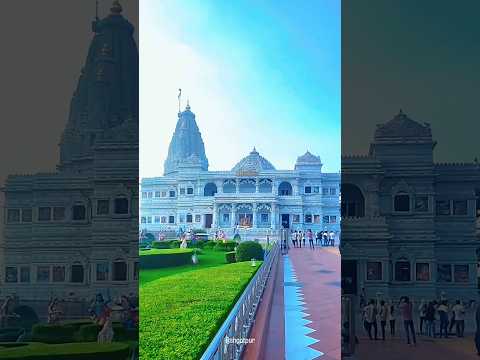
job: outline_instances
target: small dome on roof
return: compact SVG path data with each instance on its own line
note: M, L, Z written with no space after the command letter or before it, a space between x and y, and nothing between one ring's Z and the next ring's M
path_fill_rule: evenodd
M411 119L401 110L400 110L398 114L391 120L384 124L377 125L377 128L375 132L375 138L392 137L399 137L403 138L408 137L412 138L425 137L431 137L431 130L430 125L426 123L423 125Z
M296 163L298 165L322 165L321 160L319 156L316 156L307 151L305 154L298 157Z
M241 160L233 167L232 171L237 173L240 172L258 172L271 170L275 170L274 166L266 159L259 154L254 147L249 155L245 157Z

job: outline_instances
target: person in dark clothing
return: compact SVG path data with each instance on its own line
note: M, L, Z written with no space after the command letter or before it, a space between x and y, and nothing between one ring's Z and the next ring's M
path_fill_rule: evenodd
M477 305L477 308L475 314L476 329L475 338L475 343L477 351L477 355L479 355L480 357L480 305Z
M389 309L389 314L390 332L391 336L394 337L395 335L395 323L396 319L395 308L392 301L392 303Z
M303 248L304 247L305 249L306 238L307 234L305 231L302 235Z
M443 300L437 309L440 319L440 339L442 336L443 333L446 339L447 337L448 339L448 305L446 300Z
M404 323L405 332L407 337L407 343L410 344L410 332L411 332L413 343L416 344L416 339L414 326L413 319L413 306L408 297L406 296L401 299L400 308L400 309Z
M309 247L310 249L314 249L315 248L314 243L313 235L314 237L314 235L311 229L309 229L307 233L309 242Z

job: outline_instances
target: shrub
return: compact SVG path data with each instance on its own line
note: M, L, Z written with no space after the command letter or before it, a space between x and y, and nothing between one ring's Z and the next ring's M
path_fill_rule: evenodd
M215 247L216 243L216 241L212 240L208 240L210 241L207 241L203 244L203 248L206 249L213 249Z
M228 263L232 263L236 262L236 252L234 251L230 251L232 252L226 252L225 254L226 262Z
M131 350L131 344L117 342L109 344L99 344L90 342L88 343L50 344L32 343L16 343L13 345L5 343L0 343L1 359L7 359L45 360L108 360L127 359Z
M263 260L264 256L264 251L262 247L259 243L252 241L247 241L239 244L236 251L236 261L239 262L244 261L248 261L254 258L257 260Z
M170 247L171 249L180 248L181 241L177 240L173 240L171 241L170 242Z
M152 243L152 248L161 249L169 249L170 247L171 241L155 241L153 242Z
M214 248L214 250L219 251L234 251L235 247L237 246L237 242L233 241L225 241L227 242L219 241L221 242L217 242Z
M141 269L148 269L159 268L191 264L192 262L191 258L193 253L193 249L153 249L149 251L140 252L140 265Z
M0 329L0 343L3 342L15 342L18 338L23 332L23 328L4 328Z
M101 326L94 323L89 324L81 325L79 329L75 334L74 336L74 340L80 342L96 342L97 340L98 334L101 329Z
M52 344L55 343L65 343L74 342L74 335L76 331L76 326L72 325L46 324L35 324L32 328L32 341Z

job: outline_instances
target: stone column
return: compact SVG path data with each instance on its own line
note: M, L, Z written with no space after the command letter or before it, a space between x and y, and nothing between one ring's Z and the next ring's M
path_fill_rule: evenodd
M231 224L232 229L235 225L235 215L236 217L235 205L233 202L231 205L231 220L230 218Z
M256 187L255 192L258 193L259 193L259 180L257 177L255 180L255 185Z
M272 191L273 195L278 195L278 187L279 183L275 180L272 180Z
M257 227L257 203L254 203L252 204L253 208L253 216L252 227L255 228Z
M236 185L236 192L238 195L239 191L239 179L235 179Z
M223 192L223 181L219 181L215 182L215 183L217 187L217 193L222 194Z
M271 205L271 228L274 229L275 229L276 221L276 205L277 204L273 203Z
M298 196L299 194L299 183L298 179L295 179L293 188L293 194L294 196Z
M217 203L214 203L213 210L213 215L212 224L213 228L217 228L218 226L218 207Z

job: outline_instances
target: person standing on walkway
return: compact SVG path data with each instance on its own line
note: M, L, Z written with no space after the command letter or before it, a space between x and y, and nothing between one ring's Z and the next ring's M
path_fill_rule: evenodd
M399 305L403 320L404 324L404 326L407 338L407 343L410 344L410 331L411 333L413 342L416 346L416 339L413 320L413 306L408 297L406 296L401 299L400 305Z
M316 244L317 246L321 245L321 234L318 230L316 233Z
M303 247L302 246L302 240L303 234L301 230L298 233L298 237L297 237L299 248Z
M464 335L464 331L465 325L464 323L465 309L463 305L460 301L461 300L457 300L455 305L452 309L455 315L455 317L456 333L457 337L463 337Z
M448 306L446 301L442 301L440 305L438 306L437 310L439 315L440 321L440 337L441 339L443 332L446 338L448 338Z
M426 319L425 318L426 311L427 307L427 305L424 299L422 299L418 309L419 311L420 322L419 329L419 335L423 335L423 326Z
M306 240L307 232L303 232L302 235L302 240L304 249L306 246Z
M435 315L435 309L434 305L432 301L430 301L427 305L427 306L425 310L426 333L427 336L431 337L435 337L434 327Z
M295 249L297 246L297 231L296 229L292 235L292 242Z
M365 311L366 315L367 327L368 333L370 340L373 340L372 335L372 326L374 330L374 339L377 340L378 338L377 316L377 309L375 305L375 303L373 299L371 299L366 307Z
M476 329L475 338L475 343L477 351L477 355L479 355L480 357L480 304L478 304L475 312L475 316Z
M309 245L310 249L314 249L315 248L314 246L313 233L311 229L309 229L307 234L308 234Z
M455 326L455 312L453 310L453 306L451 310L451 315L450 319L449 328L448 332L451 334L452 334L453 327Z
M380 303L379 313L379 317L382 335L382 340L385 340L385 332L386 324L388 316L389 309L384 300L381 300Z
M391 301L389 308L388 316L390 328L390 334L393 338L395 335L395 323L396 319L395 308L393 301Z

